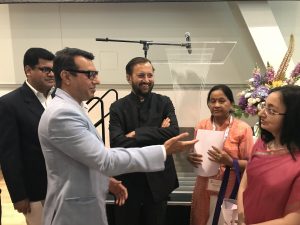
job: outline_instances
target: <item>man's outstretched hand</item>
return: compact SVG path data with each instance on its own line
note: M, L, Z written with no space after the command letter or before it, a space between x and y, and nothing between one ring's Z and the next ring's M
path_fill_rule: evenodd
M164 146L166 150L166 154L168 155L172 155L170 154L186 151L191 149L195 146L194 145L198 140L195 139L187 141L179 141L183 138L188 136L189 135L186 131L185 133L180 134L172 138L171 138L164 143Z

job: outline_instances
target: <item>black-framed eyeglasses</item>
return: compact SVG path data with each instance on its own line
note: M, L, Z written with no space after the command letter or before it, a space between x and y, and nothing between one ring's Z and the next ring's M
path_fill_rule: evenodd
M86 75L88 79L93 80L98 76L98 71L81 70L70 69L66 69L66 71L68 71L72 73L81 73Z
M35 67L38 69L42 72L48 74L54 71L53 70L51 67Z
M268 107L267 107L265 102L262 102L259 107L260 112L261 110L265 110L266 114L269 115L273 116L276 115L286 115L286 113L280 113Z

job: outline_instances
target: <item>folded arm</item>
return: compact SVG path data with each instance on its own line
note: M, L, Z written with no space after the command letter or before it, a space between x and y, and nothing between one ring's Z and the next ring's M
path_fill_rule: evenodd
M174 107L170 99L168 98L166 103L164 106L163 114L159 120L157 125L152 124L144 125L133 130L126 130L131 120L124 115L120 113L120 109L116 108L113 104L110 109L110 123L109 127L111 144L112 147L120 147L118 146L127 147L137 147L149 145L162 144L170 138L175 136L179 134L179 129L177 119L175 113Z

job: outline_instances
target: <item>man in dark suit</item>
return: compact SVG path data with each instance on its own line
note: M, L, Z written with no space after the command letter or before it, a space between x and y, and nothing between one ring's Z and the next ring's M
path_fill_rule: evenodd
M136 57L129 62L126 67L127 80L132 88L132 92L128 95L112 104L110 108L110 122L109 126L111 147L141 147L151 145L161 144L170 138L177 135L179 131L177 120L175 113L174 107L169 97L151 92L154 85L154 69L151 63L148 59L140 57ZM117 177L127 188L128 192L128 199L122 207L116 206L114 210L116 225L164 225L165 221L168 195L178 186L178 181L172 156L168 156L165 165L165 171L146 173L134 173L122 175Z
M44 159L38 137L38 126L40 118L44 110L52 99L51 95L54 88L55 81L53 71L52 71L54 55L46 49L40 48L30 48L25 52L23 63L26 80L22 86L0 98L0 128L1 132L0 139L0 162L3 175L12 201L14 205L15 210L24 214L28 225L41 225L42 208L43 202L46 196L47 184L47 177Z

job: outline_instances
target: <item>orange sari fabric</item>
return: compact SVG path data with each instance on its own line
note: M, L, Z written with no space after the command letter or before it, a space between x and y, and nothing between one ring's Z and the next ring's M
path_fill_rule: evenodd
M225 140L223 150L227 152L232 158L237 159L248 159L250 158L253 145L253 133L251 127L246 123L238 119L234 118L230 127L228 136ZM190 222L191 225L206 225L210 215L209 208L210 210L210 196L219 194L217 192L207 191L208 177L204 177L198 176L195 185L193 193L191 209ZM213 130L213 126L211 118L199 122L195 128L195 132L199 129ZM225 197L229 197L232 191L235 181L235 175L234 171L230 171L230 175L226 192ZM220 164L220 169L218 174L210 178L218 179L222 179L225 168L225 166ZM229 125L229 121L217 130L224 131Z

